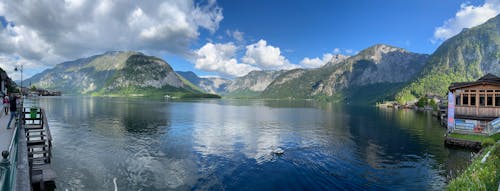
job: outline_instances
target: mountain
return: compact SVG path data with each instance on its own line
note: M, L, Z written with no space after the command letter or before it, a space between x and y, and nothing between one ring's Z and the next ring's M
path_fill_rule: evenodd
M129 51L125 52L121 51L114 51L98 55L58 64L54 68L46 70L26 80L25 83L30 83L37 87L52 90L59 90L66 94L109 95L161 96L165 95L180 96L197 94L201 94L201 90L187 80L176 74L168 63L159 58L142 54L143 53Z
M333 55L333 57L323 66L321 67L329 67L334 65L340 63L348 58L349 58L349 56L340 54L335 54L337 55Z
M225 92L227 85L231 83L231 80L225 79L226 78L214 77L201 77L197 76L194 72L188 71L176 71L176 73L183 77L204 91L208 93L216 94L223 93Z
M490 73L496 75L500 75L500 14L481 25L469 29L465 29L455 36L445 41L429 58L423 70L419 73L418 77L405 87L397 94L396 99L402 103L409 101L427 94L432 94L445 95L448 87L452 82L463 82L476 80L485 74Z
M412 79L423 67L428 55L409 52L403 49L381 44L377 44L362 51L358 54L342 60L336 63L330 63L320 68L314 69L297 69L288 71L279 76L263 91L262 96L268 98L277 98L302 99L306 98L345 99L352 101L372 102L387 99L394 95L395 91L404 84Z
M235 98L252 98L259 97L262 91L264 91L269 84L274 81L277 77L285 72L284 70L276 71L265 70L261 71L250 71L247 75L240 77L236 78L227 86L225 96Z

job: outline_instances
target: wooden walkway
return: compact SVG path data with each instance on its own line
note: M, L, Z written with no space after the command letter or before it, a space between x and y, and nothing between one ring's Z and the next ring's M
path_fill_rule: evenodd
M28 158L29 162L32 186L34 190L51 190L55 188L55 181L56 175L52 167L52 139L49 126L43 109L37 108L35 113L31 113L30 108L23 108L23 125L25 132L28 150Z

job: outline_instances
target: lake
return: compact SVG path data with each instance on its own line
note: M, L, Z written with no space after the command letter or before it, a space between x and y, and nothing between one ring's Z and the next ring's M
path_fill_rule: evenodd
M403 190L442 190L446 185L447 180L466 167L471 159L471 152L446 148L443 144L445 130L429 112L418 112L410 110L396 110L366 106L357 106L306 101L232 100L201 100L185 101L151 100L139 98L64 97L40 97L26 100L26 106L33 105L45 108L53 139L53 163L57 176L57 187L61 190L114 190L113 179L116 179L118 190ZM285 151L282 155L275 155L272 151L279 148Z

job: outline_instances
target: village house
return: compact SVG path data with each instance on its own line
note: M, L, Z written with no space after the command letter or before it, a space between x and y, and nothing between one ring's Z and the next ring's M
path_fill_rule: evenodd
M466 133L487 134L496 133L500 125L500 123L491 123L496 119L500 117L500 78L492 74L488 74L473 82L463 82L453 83L449 86L448 113L448 127L456 132Z

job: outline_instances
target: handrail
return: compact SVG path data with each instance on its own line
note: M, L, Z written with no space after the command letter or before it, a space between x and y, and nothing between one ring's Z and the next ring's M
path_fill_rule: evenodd
M17 141L17 136L18 126L20 126L21 120L22 119L19 119L18 123L19 124L15 126L12 138L11 139L9 147L7 151L9 151L9 153L12 153L12 149L14 144L16 144L13 142L17 142L16 139ZM10 155L9 158L10 160ZM20 116L19 118L21 118Z
M12 190L16 179L17 155L18 157L17 149L18 131L21 127L22 119L23 102L21 98L21 102L19 103L20 107L18 107L18 113L16 117L17 118L17 122L14 129L11 140L9 145L8 150L2 151L2 158L0 162L0 167L2 170L0 174L1 178L0 179L0 190L4 191L5 190Z

